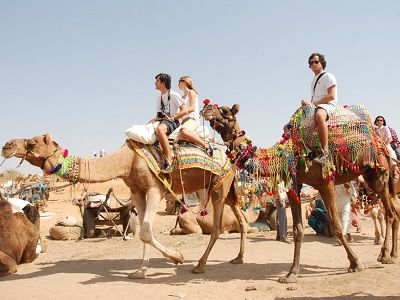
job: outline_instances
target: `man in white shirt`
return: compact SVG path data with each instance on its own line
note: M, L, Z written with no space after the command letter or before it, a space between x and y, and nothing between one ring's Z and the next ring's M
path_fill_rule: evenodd
M302 100L301 102L302 106L306 105L313 104L317 107L315 114L315 119L318 129L318 135L321 143L323 154L313 160L323 165L327 162L329 157L328 150L328 132L327 121L330 115L332 115L336 108L337 98L337 85L335 76L324 71L326 67L326 63L324 55L317 53L312 53L308 59L309 67L313 72L315 76L312 82L311 88L312 96L311 100Z
M168 74L160 73L155 78L155 88L161 92L161 94L157 99L157 114L156 118L160 120L160 123L156 129L156 134L164 153L166 159L165 160L161 167L161 173L170 173L172 170L172 154L169 146L168 137L174 130L180 126L181 118L187 114L187 110L185 105L185 101L181 98L179 94L171 90L171 78Z

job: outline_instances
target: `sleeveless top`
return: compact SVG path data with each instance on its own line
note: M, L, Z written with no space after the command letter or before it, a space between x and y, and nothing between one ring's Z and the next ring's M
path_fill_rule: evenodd
M198 100L198 96L196 93L195 104L194 111L186 115L183 119L190 118L194 118L196 120L200 119L199 118L199 109ZM190 107L190 105L189 94L184 98L186 107L188 110Z

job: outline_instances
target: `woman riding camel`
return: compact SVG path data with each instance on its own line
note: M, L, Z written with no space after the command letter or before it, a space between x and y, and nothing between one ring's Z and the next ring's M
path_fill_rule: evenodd
M194 88L192 79L188 76L184 76L180 78L178 85L179 88L183 93L182 97L185 101L185 103L188 113L183 119L180 132L180 136L184 139L194 143L198 145L203 148L208 155L212 157L213 153L213 149L211 145L206 146L205 142L200 138L198 134L193 133L199 126L199 115L198 96L197 92Z
M376 133L380 136L385 144L391 158L390 163L391 169L395 178L397 179L399 177L397 168L397 164L396 162L397 158L396 154L390 145L392 141L392 136L388 127L386 124L386 119L382 116L378 116L375 118L374 125L374 129Z

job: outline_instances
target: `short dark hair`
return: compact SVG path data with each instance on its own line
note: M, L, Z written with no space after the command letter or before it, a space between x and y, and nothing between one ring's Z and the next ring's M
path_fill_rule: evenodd
M383 125L386 126L386 121L384 117L379 115L379 116L376 117L374 123L376 125L378 119L382 119L383 121Z
M159 73L161 74L156 75L155 79L159 79L160 81L160 82L164 83L166 88L169 90L171 89L171 79L170 75L163 73Z
M327 65L325 58L325 56L324 55L317 52L315 52L311 54L308 60L309 65L310 63L310 61L316 56L318 56L321 63L323 67L324 70L326 67L326 63Z

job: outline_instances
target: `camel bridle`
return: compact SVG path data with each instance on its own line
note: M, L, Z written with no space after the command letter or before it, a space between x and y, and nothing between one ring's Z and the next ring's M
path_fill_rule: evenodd
M28 154L30 154L36 158L42 160L42 163L40 168L43 170L46 162L51 157L60 150L57 147L49 154L45 156L41 156L41 155L35 152L31 149L32 147L28 145L27 140L28 139L24 139L26 152L24 156L18 166L19 167L23 162L26 158Z
M238 138L243 136L245 134L244 131L237 131L235 127L237 120L234 114L228 115L219 107L209 104L203 108L202 113L204 116L204 109L211 109L213 117L210 121L210 126L222 135L220 128L228 128L228 132L230 137L229 139L224 140L224 142L230 152L235 148L235 142ZM217 116L218 116L217 110L223 119L219 120Z

